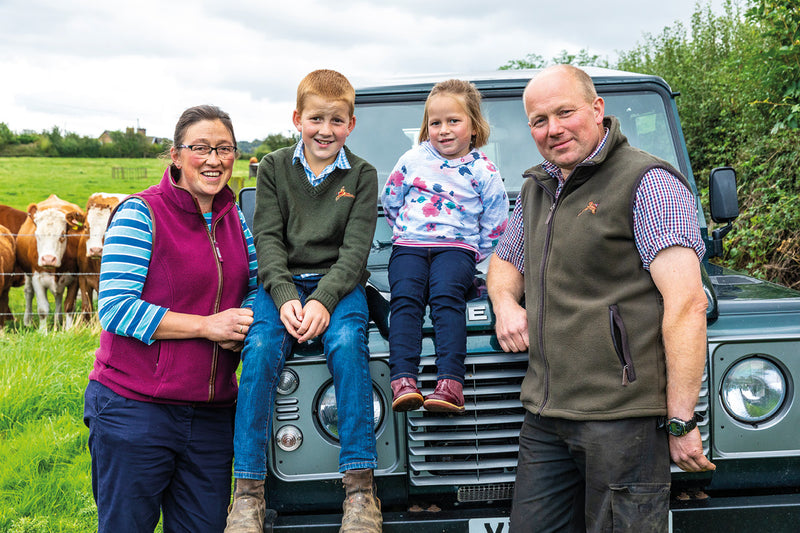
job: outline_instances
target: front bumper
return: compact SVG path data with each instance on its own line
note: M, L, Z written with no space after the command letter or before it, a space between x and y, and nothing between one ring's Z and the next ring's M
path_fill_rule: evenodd
M800 520L800 492L787 494L712 496L704 500L672 501L670 513L670 531L674 533L726 533L742 531L768 531L778 533L798 531ZM479 530L494 533L507 533L508 527L498 526L498 522L508 520L509 507L501 505L495 508L489 507L451 511L383 512L384 523L383 531L387 533L403 532L416 533L470 533L480 526ZM337 532L340 526L341 514L280 515L274 527L275 532Z
M768 531L778 533L800 531L800 493L796 493L752 495L743 493L731 493L725 496L713 495L705 500L694 500L686 502L673 501L671 505L671 531L675 533L691 533L695 532L712 533L721 533L755 531Z
M507 507L496 508L466 509L455 511L383 512L383 533L407 532L422 533L461 532L469 533L470 520L479 521L481 526L480 531L484 533L488 531L500 533L508 533L508 527L496 526L498 520L507 521L509 511ZM334 533L339 531L342 515L309 515L279 516L274 528L275 532L302 532ZM489 526L484 526L484 522ZM478 524L473 523L473 527Z

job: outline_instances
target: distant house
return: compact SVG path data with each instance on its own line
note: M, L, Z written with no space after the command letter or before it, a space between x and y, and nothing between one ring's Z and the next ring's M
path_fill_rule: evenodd
M145 137L147 144L161 144L167 142L171 142L169 138L151 136L147 136L145 127L136 129L136 134ZM110 130L105 130L97 139L104 145L113 142ZM133 134L135 129L129 126L126 130L126 134Z

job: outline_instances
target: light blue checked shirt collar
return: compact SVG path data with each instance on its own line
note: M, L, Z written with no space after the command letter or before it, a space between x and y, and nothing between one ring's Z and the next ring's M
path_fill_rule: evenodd
M312 186L316 186L320 184L337 168L347 170L351 168L343 147L339 151L336 160L332 163L324 168L317 177L310 168L305 157L303 149L304 144L301 138L296 147L293 156L292 163L299 160L304 168L307 178Z

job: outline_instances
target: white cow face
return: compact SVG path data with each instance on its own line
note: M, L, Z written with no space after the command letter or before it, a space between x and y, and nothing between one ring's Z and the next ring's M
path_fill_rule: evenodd
M60 267L63 256L66 249L67 241L66 233L67 225L66 214L58 209L44 209L36 212L33 217L34 222L36 226L35 233L38 255L38 265L42 267Z
M86 222L88 226L89 234L86 244L86 254L89 258L102 256L104 234L112 211L111 207L101 207L93 206L88 211L86 217Z
M33 213L33 220L36 226L35 234L38 256L38 265L42 267L51 267L56 268L60 267L67 245L67 231L68 227L76 229L83 225L83 214L72 212L65 213L61 210L56 208L40 209Z

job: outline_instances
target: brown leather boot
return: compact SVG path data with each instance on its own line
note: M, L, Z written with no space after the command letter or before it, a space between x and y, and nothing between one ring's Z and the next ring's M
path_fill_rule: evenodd
M240 478L236 478L233 503L229 506L226 527L223 533L263 533L266 505L264 497L264 488L265 480L256 480Z
M422 406L424 398L417 386L415 378L401 377L391 381L391 387L393 394L393 398L392 407L394 411L401 412L415 410Z
M465 412L463 392L463 387L461 383L455 380L449 379L440 379L437 383L434 392L425 397L423 405L425 410L433 412L446 412L460 414Z
M343 505L343 516L342 523L339 533L381 533L382 527L381 502L377 499L372 469L346 470L342 481L345 487L346 495Z

